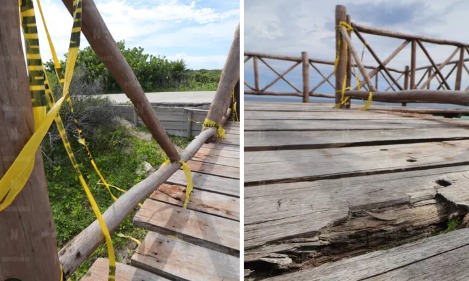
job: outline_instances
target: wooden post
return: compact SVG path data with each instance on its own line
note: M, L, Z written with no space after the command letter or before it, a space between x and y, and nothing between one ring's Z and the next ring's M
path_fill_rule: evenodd
M190 138L192 137L192 133L193 113L191 109L185 108L187 119L187 127L186 125L187 133L186 137Z
M235 32L233 41L230 49L223 69L215 96L212 102L208 113L207 118L217 123L220 123L224 114L229 106L232 92L236 84L240 79L240 28L238 24Z
M56 242L56 234L48 197L41 152L39 148L35 156L35 165L28 181L21 192L9 207L0 212L0 280L32 281L53 280L60 280L60 270ZM19 12L17 0L4 0L0 6L0 50L1 55L0 64L0 169L0 179L4 175L33 133L34 127L31 98L21 41Z
M309 61L307 52L303 52L301 53L302 57L302 67L303 87L303 103L309 103L309 87L310 89L309 82Z
M166 133L164 128L159 121L141 86L132 70L122 54L101 16L93 0L83 0L83 15L82 30L88 41L98 57L100 58L119 85L133 103L136 110L142 120L146 125L154 138L165 152L170 160L175 161L179 160L179 154ZM72 12L73 0L62 0L65 5L70 12Z
M347 57L346 76L346 89L351 89L352 68L351 56L351 52L349 47L347 50ZM345 105L344 107L346 108L350 108L351 106L351 99L349 99ZM346 20L349 25L351 25L351 20L350 15L346 15ZM349 37L351 38L352 32L352 30L348 30L347 32Z
M341 5L337 5L335 11L335 20L336 40L336 54L338 54L338 60L335 72L335 77L336 81L335 90L336 90L335 99L336 104L339 104L341 101L341 93L345 83L347 66L347 54L346 43L343 37L339 28L340 22L347 20L346 15L346 7Z
M409 66L407 65L405 66L404 79L404 90L409 90ZM407 106L407 104L408 103L404 102L400 104L403 106Z
M460 49L460 55L457 68L455 86L455 90L458 91L461 89L461 85L462 73L464 61L464 49L462 46Z
M426 89L430 89L431 80L433 76L432 75L432 67L429 67L428 70L428 78L429 82L425 85L427 85L426 88Z
M259 79L258 62L258 57L254 56L256 57L253 57L254 76L255 82L255 91L258 92L259 92Z
M241 114L240 107L241 109L240 97L241 93L240 92L240 81L238 81L235 86L234 95L235 93L236 110L236 114L238 118L239 123L241 119Z
M412 40L411 43L411 57L410 76L410 89L416 89L415 79L416 71L416 40Z

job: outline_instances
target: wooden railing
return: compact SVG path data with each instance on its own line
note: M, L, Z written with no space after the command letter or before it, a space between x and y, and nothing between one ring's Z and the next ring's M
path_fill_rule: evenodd
M291 96L303 97L303 102L309 102L309 96L335 98L336 103L341 103L342 89L346 89L345 95L355 99L366 99L372 91L374 100L405 103L410 102L435 102L468 105L469 100L464 93L469 90L469 69L465 64L469 59L469 44L453 41L395 32L376 28L368 27L352 22L344 6L336 6L336 23L337 27L336 40L336 60L321 60L309 58L305 51L298 57L249 52L245 52L245 70L248 62L252 60L253 70L253 79L249 79L250 71L245 71L245 94L260 95ZM371 45L365 38L363 34L399 39L404 41L385 58L380 58ZM428 50L428 44L435 44L455 47L443 62L437 63ZM262 63L276 75L274 79L261 85L259 67ZM411 48L408 62L398 63L403 67L393 68L389 67L390 63L395 62L395 58L407 48ZM300 65L302 66L302 84L288 80L285 76ZM366 65L362 63L363 53L360 57L356 47L357 43L363 46L366 51L367 57L371 56L371 61ZM293 62L290 66L281 72L272 65L271 60L287 62ZM275 91L272 86L282 79L291 91ZM417 67L417 54L420 49L429 65ZM324 84L331 86L331 92L322 93L318 92ZM311 85L310 77L320 79L312 79L318 81L315 85ZM353 34L357 38L358 42L351 39ZM326 65L330 67L329 71L324 71ZM349 107L349 101L342 106ZM438 98L434 96L444 94Z

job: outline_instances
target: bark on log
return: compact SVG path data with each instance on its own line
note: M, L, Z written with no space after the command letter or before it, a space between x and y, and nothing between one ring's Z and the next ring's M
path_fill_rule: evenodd
M55 227L52 217L45 179L41 150L39 149L35 156L35 165L31 175L23 189L9 207L0 212L0 280L26 280L31 281L60 280L60 270L57 252ZM0 145L0 179L5 174L33 133L34 127L31 98L21 41L18 1L14 0L5 0L0 7Z
M336 41L336 46L337 64L335 70L335 97L336 95L335 103L340 104L341 102L342 92L345 87L346 82L347 54L347 44L341 31L340 23L346 21L346 10L345 6L337 5L335 11L335 19ZM346 103L345 105L341 105L341 107L347 107Z
M132 70L122 54L101 16L93 0L83 0L83 14L82 31L96 54L100 58L121 88L133 103L136 111L151 133L154 139L158 142L169 158L173 161L179 160L179 156L175 148L158 119L140 84ZM73 0L62 0L69 12L72 12Z
M302 52L302 68L303 88L303 103L309 103L309 87L310 89L309 82L309 63L308 56L307 52Z

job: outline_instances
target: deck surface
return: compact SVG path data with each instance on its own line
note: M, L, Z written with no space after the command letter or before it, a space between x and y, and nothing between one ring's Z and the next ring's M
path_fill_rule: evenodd
M403 113L381 110L337 110L328 104L262 103L245 102L245 152L244 156L245 200L245 264L248 269L245 274L247 280L257 280L256 270L266 265L272 270L267 274L273 280L467 280L469 270L455 269L450 266L463 267L468 251L464 252L461 247L467 247L468 231L462 230L422 240L396 248L352 257L384 246L388 236L408 240L427 237L445 227L449 219L462 216L460 208L469 208L469 120L457 120L429 115ZM444 259L446 279L433 272ZM463 238L447 242L460 234ZM349 251L350 255L342 255L341 251ZM285 274L286 270L297 272Z
M176 172L145 201L134 218L134 224L150 231L132 256L130 265L119 264L117 268L116 280L150 281L154 280L235 281L239 280L240 254L240 150L239 146L240 140L239 123L230 122L226 127L226 137L214 143L205 143L188 163L191 169L194 187L187 210L182 208L185 197L186 179L182 170ZM107 281L107 260L99 258L82 280Z

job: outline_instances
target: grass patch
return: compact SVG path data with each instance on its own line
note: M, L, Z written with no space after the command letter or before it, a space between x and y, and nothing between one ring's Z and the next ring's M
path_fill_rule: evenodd
M51 207L57 230L58 247L61 248L69 241L95 220L92 210L82 188L62 146L56 143L52 146L43 145L48 148L44 153L44 160ZM158 167L165 159L165 154L154 140L148 141L137 138L129 129L119 127L112 131L102 129L94 131L92 141L88 144L98 166L108 183L126 190L141 181L145 176L134 173L145 160L154 167ZM105 187L98 184L99 178L94 171L86 154L74 138L71 143L81 169L100 208L102 213L114 202ZM115 233L120 233L134 237L141 240L145 237L147 231L133 226L132 219L136 211L135 209L120 225L112 237L118 261L122 261L127 256L132 256L128 252L136 248L136 243L128 239L117 237ZM78 281L88 270L97 257L107 257L107 252L104 243L80 267L69 279ZM185 148L190 140L179 137L171 137L172 141L181 148ZM122 194L118 191L112 190L116 198Z

